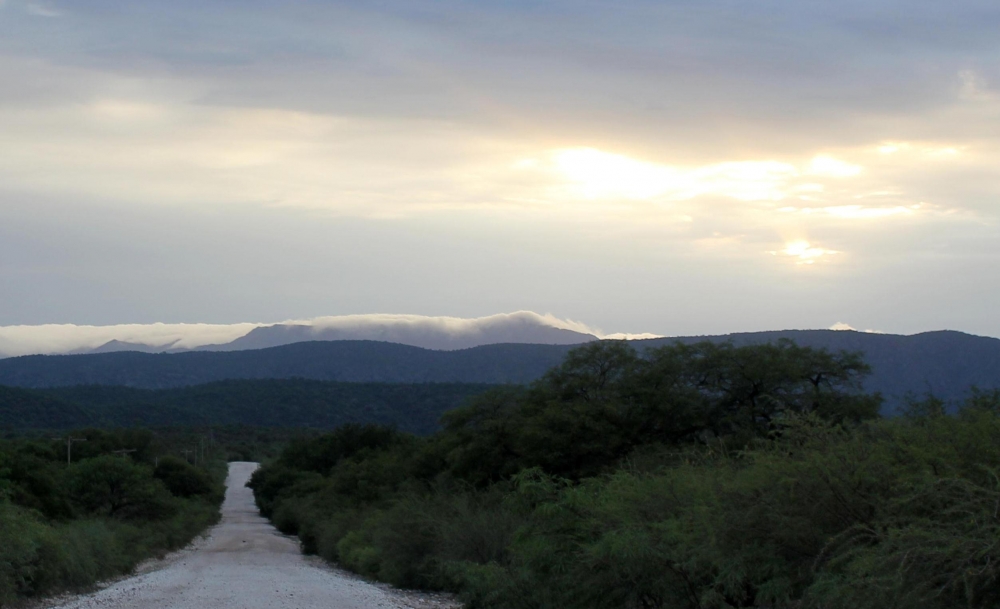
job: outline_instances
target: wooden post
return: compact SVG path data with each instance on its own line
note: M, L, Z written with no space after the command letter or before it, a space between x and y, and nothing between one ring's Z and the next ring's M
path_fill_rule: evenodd
M70 436L65 438L67 450L66 452L67 456L67 465L71 465L71 448L73 442L85 442L88 440L84 438L74 438ZM53 438L54 440L58 440L62 441L64 438Z

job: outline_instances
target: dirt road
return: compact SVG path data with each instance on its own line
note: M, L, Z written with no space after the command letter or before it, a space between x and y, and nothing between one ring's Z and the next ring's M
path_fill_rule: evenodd
M374 585L328 567L319 560L303 556L295 540L280 534L257 512L251 491L244 486L257 465L253 463L231 463L221 522L210 531L210 535L189 547L147 567L147 572L119 581L95 593L61 600L58 609L85 608L174 609L350 609L454 607L452 603L430 596L400 592Z

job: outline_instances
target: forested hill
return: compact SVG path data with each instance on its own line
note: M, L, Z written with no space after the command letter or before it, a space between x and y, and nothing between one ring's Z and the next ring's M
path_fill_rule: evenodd
M0 386L0 431L23 429L58 428L78 428L93 425L99 422L91 412L77 404L65 401L40 391Z
M344 383L294 379L232 380L189 387L155 390L110 386L83 386L46 389L25 389L0 386L0 432L30 429L64 429L88 427L146 427L238 425L332 429L347 423L377 423L420 435L436 432L441 414L463 404L468 397L485 392L490 385L433 383L416 384L394 383Z
M260 350L150 354L131 352L57 356L28 356L0 360L0 385L27 387L51 387L85 384L119 385L144 388L165 388L208 383L228 379L298 378L332 381L409 383L442 382L453 383L528 383L559 363L572 346L515 344L488 345L457 351L438 351L376 341L324 341L299 343ZM946 399L960 398L972 384L985 389L1000 387L1000 340L947 331L905 336L839 331L782 331L707 337L667 338L633 342L638 349L679 340L686 343L731 340L737 345L767 342L787 337L804 346L862 351L874 370L865 387L870 391L882 391L891 410L907 392L922 394L930 391Z
M536 379L551 367L559 363L571 346L524 344L497 344L455 351L440 351L378 341L313 341L262 349L226 352L192 352L169 354L126 352L81 355L27 356L0 360L0 385L27 387L50 387L86 384L117 385L146 388L164 388L200 384L226 379L303 378L328 381L414 383L432 382L523 383Z

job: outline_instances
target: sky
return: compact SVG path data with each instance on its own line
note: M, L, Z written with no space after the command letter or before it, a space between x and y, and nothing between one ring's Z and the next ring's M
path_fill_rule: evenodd
M342 315L395 314L473 318L530 310L606 332L682 335L839 326L907 334L944 328L1000 337L1000 33L1000 4L993 0L687 1L407 1L351 2L0 0L0 326L148 324L249 324Z

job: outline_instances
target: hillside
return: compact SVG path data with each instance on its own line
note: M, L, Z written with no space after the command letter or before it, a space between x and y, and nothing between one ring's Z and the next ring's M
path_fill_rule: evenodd
M265 349L224 352L194 352L171 354L149 354L133 352L56 356L28 356L0 360L0 384L23 387L50 387L85 384L119 385L142 388L167 388L208 383L228 379L303 378L328 381L406 383L527 383L541 376L546 370L560 362L571 345L496 344L455 351L438 351L376 341L318 341L297 343ZM922 394L930 391L946 399L960 398L972 384L984 388L1000 387L1000 340L947 331L906 336L820 330L750 333L721 336L666 338L633 342L639 348L652 347L677 340L686 342L730 340L739 345L789 338L805 346L862 351L874 370L865 389L884 393L890 410L896 408L908 392Z
M457 351L436 351L398 344L370 341L315 341L264 349L226 352L191 352L171 354L153 354L126 352L80 355L26 356L0 360L0 384L24 387L48 387L88 384L117 385L146 388L165 388L199 384L228 379L301 378L331 381L413 383L433 382L522 383L535 379L558 362L571 346L514 344L490 345Z
M96 422L91 412L77 404L34 390L0 386L0 431L17 429L60 428L73 428L91 425ZM53 426L52 422L59 422Z
M397 426L401 430L425 435L437 429L441 414L460 405L464 400L487 389L487 385L429 383L415 384L336 383L299 379L270 380L232 380L181 388L155 390L108 386L83 386L46 389L20 389L0 386L0 430L133 426L144 427L228 425L288 427L334 428L348 422L375 423Z

